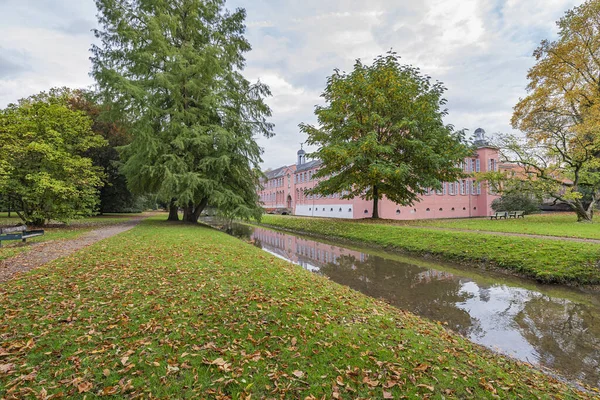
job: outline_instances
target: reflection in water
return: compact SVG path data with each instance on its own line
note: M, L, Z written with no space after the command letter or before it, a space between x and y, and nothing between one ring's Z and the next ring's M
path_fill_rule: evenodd
M469 278L441 270L431 269L387 258L324 243L280 232L237 224L228 227L229 234L252 240L255 245L277 256L298 264L308 270L328 276L331 280L351 287L373 297L380 298L393 305L431 319L447 323L449 327L478 343L522 360L548 367L571 379L578 379L590 385L600 387L600 295L578 293L577 300L569 300L569 292L565 291L565 297L558 297L553 289L552 297L537 291L518 287L518 283L509 285L485 282L477 278Z

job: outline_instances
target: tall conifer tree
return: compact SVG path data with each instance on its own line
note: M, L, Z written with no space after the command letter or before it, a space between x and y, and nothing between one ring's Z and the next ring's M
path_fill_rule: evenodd
M207 205L217 208L222 214L244 218L259 218L261 213L255 189L258 184L258 168L262 151L254 139L255 135L272 136L273 125L266 120L272 112L262 99L270 94L268 87L262 83L251 84L241 74L245 61L243 54L252 48L244 37L245 10L239 9L232 13L224 9L224 0L96 0L101 28L95 32L102 45L92 47L93 75L105 100L119 117L128 119L133 127L134 139L123 151L124 171L134 192L153 192L171 205L170 219L178 219L176 208L184 208L184 220L194 223Z

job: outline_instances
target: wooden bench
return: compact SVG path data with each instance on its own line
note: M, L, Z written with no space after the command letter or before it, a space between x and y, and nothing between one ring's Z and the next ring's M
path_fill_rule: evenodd
M524 218L524 211L513 211L509 213L509 218Z
M0 248L2 245L2 241L11 240L21 240L24 244L26 241L26 239L38 236L44 235L44 230L33 230L27 231L27 226L19 226L15 227L11 227L5 228L0 229Z
M506 219L507 217L507 212L503 211L501 212L495 212L492 216L491 214L490 219L502 219L502 218Z

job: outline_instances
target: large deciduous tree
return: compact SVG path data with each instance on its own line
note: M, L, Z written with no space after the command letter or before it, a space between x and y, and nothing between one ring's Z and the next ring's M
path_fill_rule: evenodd
M442 119L445 114L443 94L445 89L440 82L432 83L429 77L423 75L414 67L400 64L398 55L391 52L386 55L377 57L372 65L365 65L358 59L351 74L337 70L329 77L323 95L327 105L315 107L319 126L300 124L300 130L308 135L307 143L319 146L309 157L322 159L323 164L315 177L322 179L311 192L324 195L343 193L343 198L362 197L373 201L373 218L378 218L378 202L384 196L398 204L410 205L417 201L427 188L440 188L443 181L454 181L462 174L458 164L470 153L464 142L463 132L454 132L452 127L443 123Z
M124 1L96 0L101 28L95 32L103 45L92 47L93 73L106 103L111 104L111 110L131 122L134 139L121 154L125 160L123 169L133 190L139 193L154 193L162 200L170 204L170 220L178 220L177 207L183 207L185 221L196 222L202 210L209 204L225 215L246 218L259 218L262 213L255 190L258 184L261 150L254 139L255 135L271 136L273 127L266 119L272 112L262 99L270 94L268 87L261 83L251 84L241 74L245 61L243 54L251 49L244 35L245 10L239 9L232 13L224 10L224 0L130 0Z
M93 148L105 146L106 142L91 130L92 121L82 112L73 110L69 104L69 99L72 94L69 90L57 89L21 100L16 104L11 104L0 113L0 197L10 200L22 220L29 225L42 225L49 220L66 222L71 219L90 214L94 211L98 201L98 190L102 185L102 172L100 168L94 167L91 159L85 156L86 152Z
M542 41L534 54L538 63L528 71L528 95L516 104L512 121L513 127L525 133L524 141L514 136L505 138L503 152L506 159L519 164L524 169L516 177L527 181L532 189L567 205L576 212L579 221L592 221L594 209L600 197L600 1L594 0L585 3L569 11L558 22L559 32L557 41Z

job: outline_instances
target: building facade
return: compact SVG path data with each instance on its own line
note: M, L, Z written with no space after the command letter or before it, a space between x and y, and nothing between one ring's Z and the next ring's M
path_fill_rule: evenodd
M476 138L475 143L477 147L472 156L464 160L461 166L469 178L462 179L455 182L444 182L441 190L429 190L411 207L399 205L385 198L379 201L379 218L400 220L479 217L492 215L491 202L500 196L492 193L485 182L476 182L472 175L478 172L497 171L500 167L498 149L488 145L484 137L484 131L480 128L475 131ZM342 199L343 193L325 196L307 194L306 190L313 188L319 182L313 177L322 163L318 160L307 162L305 153L302 149L298 151L296 164L281 167L265 173L266 177L258 191L259 198L266 213L321 217L357 219L372 217L373 202L357 197L350 199Z

